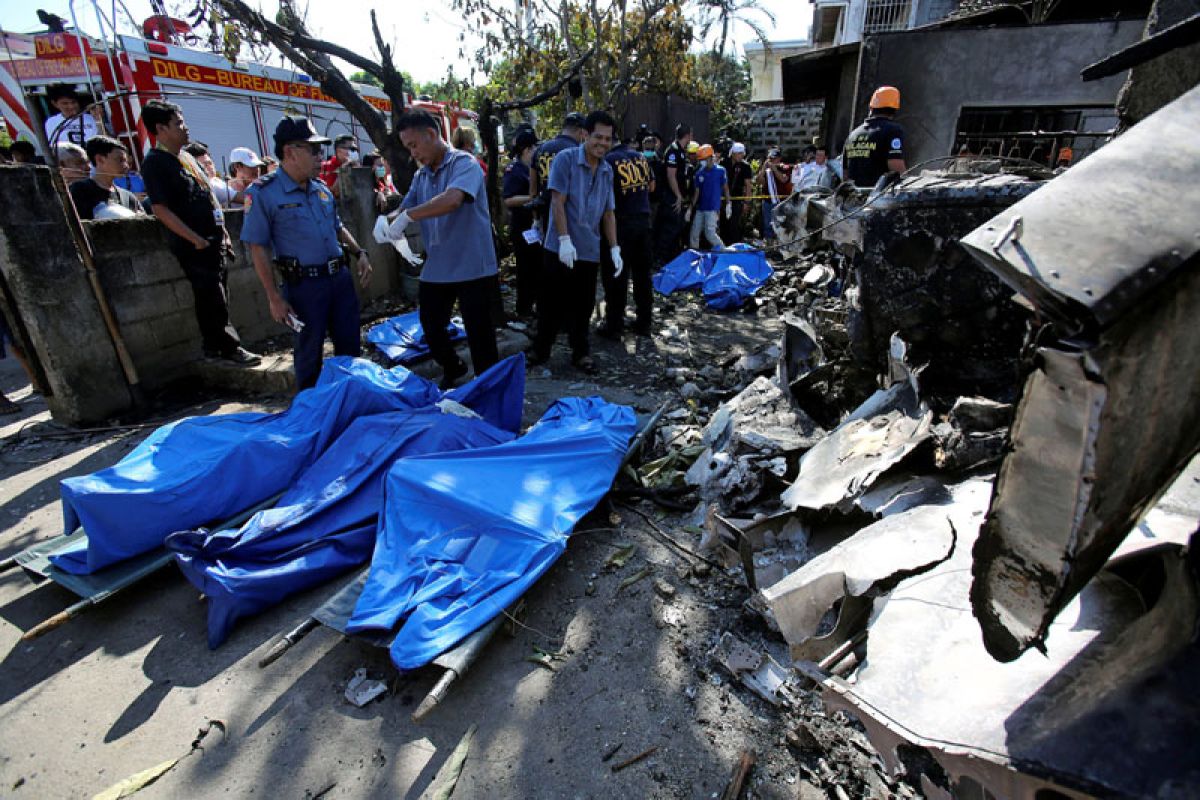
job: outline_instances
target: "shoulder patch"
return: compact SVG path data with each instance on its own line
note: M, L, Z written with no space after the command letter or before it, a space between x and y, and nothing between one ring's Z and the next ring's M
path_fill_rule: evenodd
M892 149L902 149L902 141L899 137L892 139L891 146Z

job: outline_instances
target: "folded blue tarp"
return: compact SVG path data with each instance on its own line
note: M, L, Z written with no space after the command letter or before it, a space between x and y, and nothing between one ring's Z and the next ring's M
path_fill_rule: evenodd
M702 252L694 250L686 250L662 268L652 279L654 287L661 294L700 289L708 306L716 310L737 310L762 287L773 274L763 252L738 243L728 250Z
M291 595L331 579L369 560L374 546L379 511L382 506L384 476L397 458L503 444L515 436L478 419L447 414L434 407L417 410L376 414L355 420L329 449L320 456L273 508L257 513L239 529L210 532L203 529L177 532L167 537L165 546L177 554L177 562L187 578L206 595L208 604L208 640L211 648L223 643L237 619L265 610Z
M288 410L277 414L247 413L188 418L161 427L114 467L60 482L66 533L82 525L87 535L78 546L51 559L56 567L73 574L87 574L159 547L168 534L229 518L284 491L358 416L427 407L441 400L444 394L432 383L400 367L388 371L366 360L341 357L327 360L316 386L299 393ZM515 432L519 430L524 390L524 357L513 357L500 363L469 384L444 395L472 408L495 427Z
M526 435L508 444L453 453L405 458L397 461L387 476L383 512L369 576L348 627L349 632L391 631L401 624L391 647L391 659L401 669L414 669L429 662L486 623L523 594L560 557L573 526L607 493L637 426L633 410L594 397L559 399Z
M373 344L391 361L402 364L408 364L416 362L429 354L429 349L419 319L419 312L413 312L382 321L367 331L366 339ZM466 333L460 319L455 317L447 327L452 342L465 339Z

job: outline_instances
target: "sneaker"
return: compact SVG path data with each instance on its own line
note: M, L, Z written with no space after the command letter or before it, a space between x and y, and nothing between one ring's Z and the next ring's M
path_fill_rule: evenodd
M438 386L441 390L446 391L454 387L461 378L467 374L469 368L460 358L456 364L444 369L443 376Z
M231 352L222 356L224 360L239 366L248 367L258 365L261 361L261 356L248 351L240 346Z

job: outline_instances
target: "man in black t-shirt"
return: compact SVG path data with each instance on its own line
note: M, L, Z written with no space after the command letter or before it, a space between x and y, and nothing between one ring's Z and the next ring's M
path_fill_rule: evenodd
M619 338L624 328L628 284L632 276L636 314L635 333L642 336L650 335L653 299L651 281L653 258L650 234L650 196L656 188L651 166L646 157L627 142L622 142L605 156L612 169L617 239L623 259L623 269L617 275L611 256L602 248L600 273L605 295L606 321L597 331L599 335L613 339Z
M844 171L846 179L861 187L873 187L883 175L890 172L903 173L906 169L904 150L904 129L893 121L900 107L900 93L895 87L883 86L875 91L870 101L871 114L864 123L850 133L843 152Z
M142 174L152 212L168 228L170 249L179 261L193 288L196 315L203 341L204 354L245 366L257 364L260 358L242 348L236 331L229 321L225 251L233 249L224 227L224 217L203 170L191 155L180 151L189 141L189 133L179 106L153 99L143 107L142 122L156 140L156 145L143 161Z
M724 165L727 173L730 195L734 198L731 202L730 213L722 216L720 235L723 242L728 245L743 241L743 223L750 201L736 198L744 198L752 196L753 170L745 160L746 150L744 143L734 142L731 146Z
M680 236L685 224L685 206L691 191L690 180L691 166L687 156L687 149L693 138L691 127L685 124L678 124L675 131L675 139L663 154L663 171L665 187L662 193L655 226L655 254L659 265L666 264L681 252Z
M136 197L127 190L114 185L114 180L128 174L129 166L128 151L120 142L108 136L98 135L87 142L86 149L88 160L92 167L93 176L73 183L68 189L80 219L89 220L142 215L142 209Z

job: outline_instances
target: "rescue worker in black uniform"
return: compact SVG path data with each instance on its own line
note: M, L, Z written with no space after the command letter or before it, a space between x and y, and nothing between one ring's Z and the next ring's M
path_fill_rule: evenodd
M547 230L550 205L550 195L548 185L551 164L558 153L566 149L579 146L587 136L584 128L585 116L577 112L571 112L564 118L560 132L557 136L540 144L535 151L529 171L530 193L538 207L536 214L542 235Z
M692 190L690 179L692 168L687 155L689 145L693 143L692 127L681 123L676 127L674 140L663 155L663 168L664 186L660 194L660 203L655 224L656 233L655 254L659 264L666 264L681 252L680 236L684 229L686 206Z
M618 339L623 334L628 284L632 275L636 320L633 330L639 336L650 336L653 301L651 279L653 256L651 237L650 195L655 191L655 181L651 164L646 157L626 140L614 147L605 157L612 168L617 238L625 267L618 275L609 254L602 248L600 273L605 295L605 321L596 332L605 338Z
M900 108L900 94L897 88L889 86L881 86L873 94L870 101L871 114L864 123L850 133L843 152L843 159L845 178L861 187L874 187L881 177L888 173L903 173L906 169L904 150L905 130L893 121Z
M504 204L509 212L509 235L515 258L517 291L516 314L521 317L533 316L537 289L538 274L542 258L540 242L536 232L527 237L533 225L533 213L526 207L532 198L530 175L533 154L537 144L536 136L531 129L518 131L512 145L512 159L505 169L502 181L502 196Z

